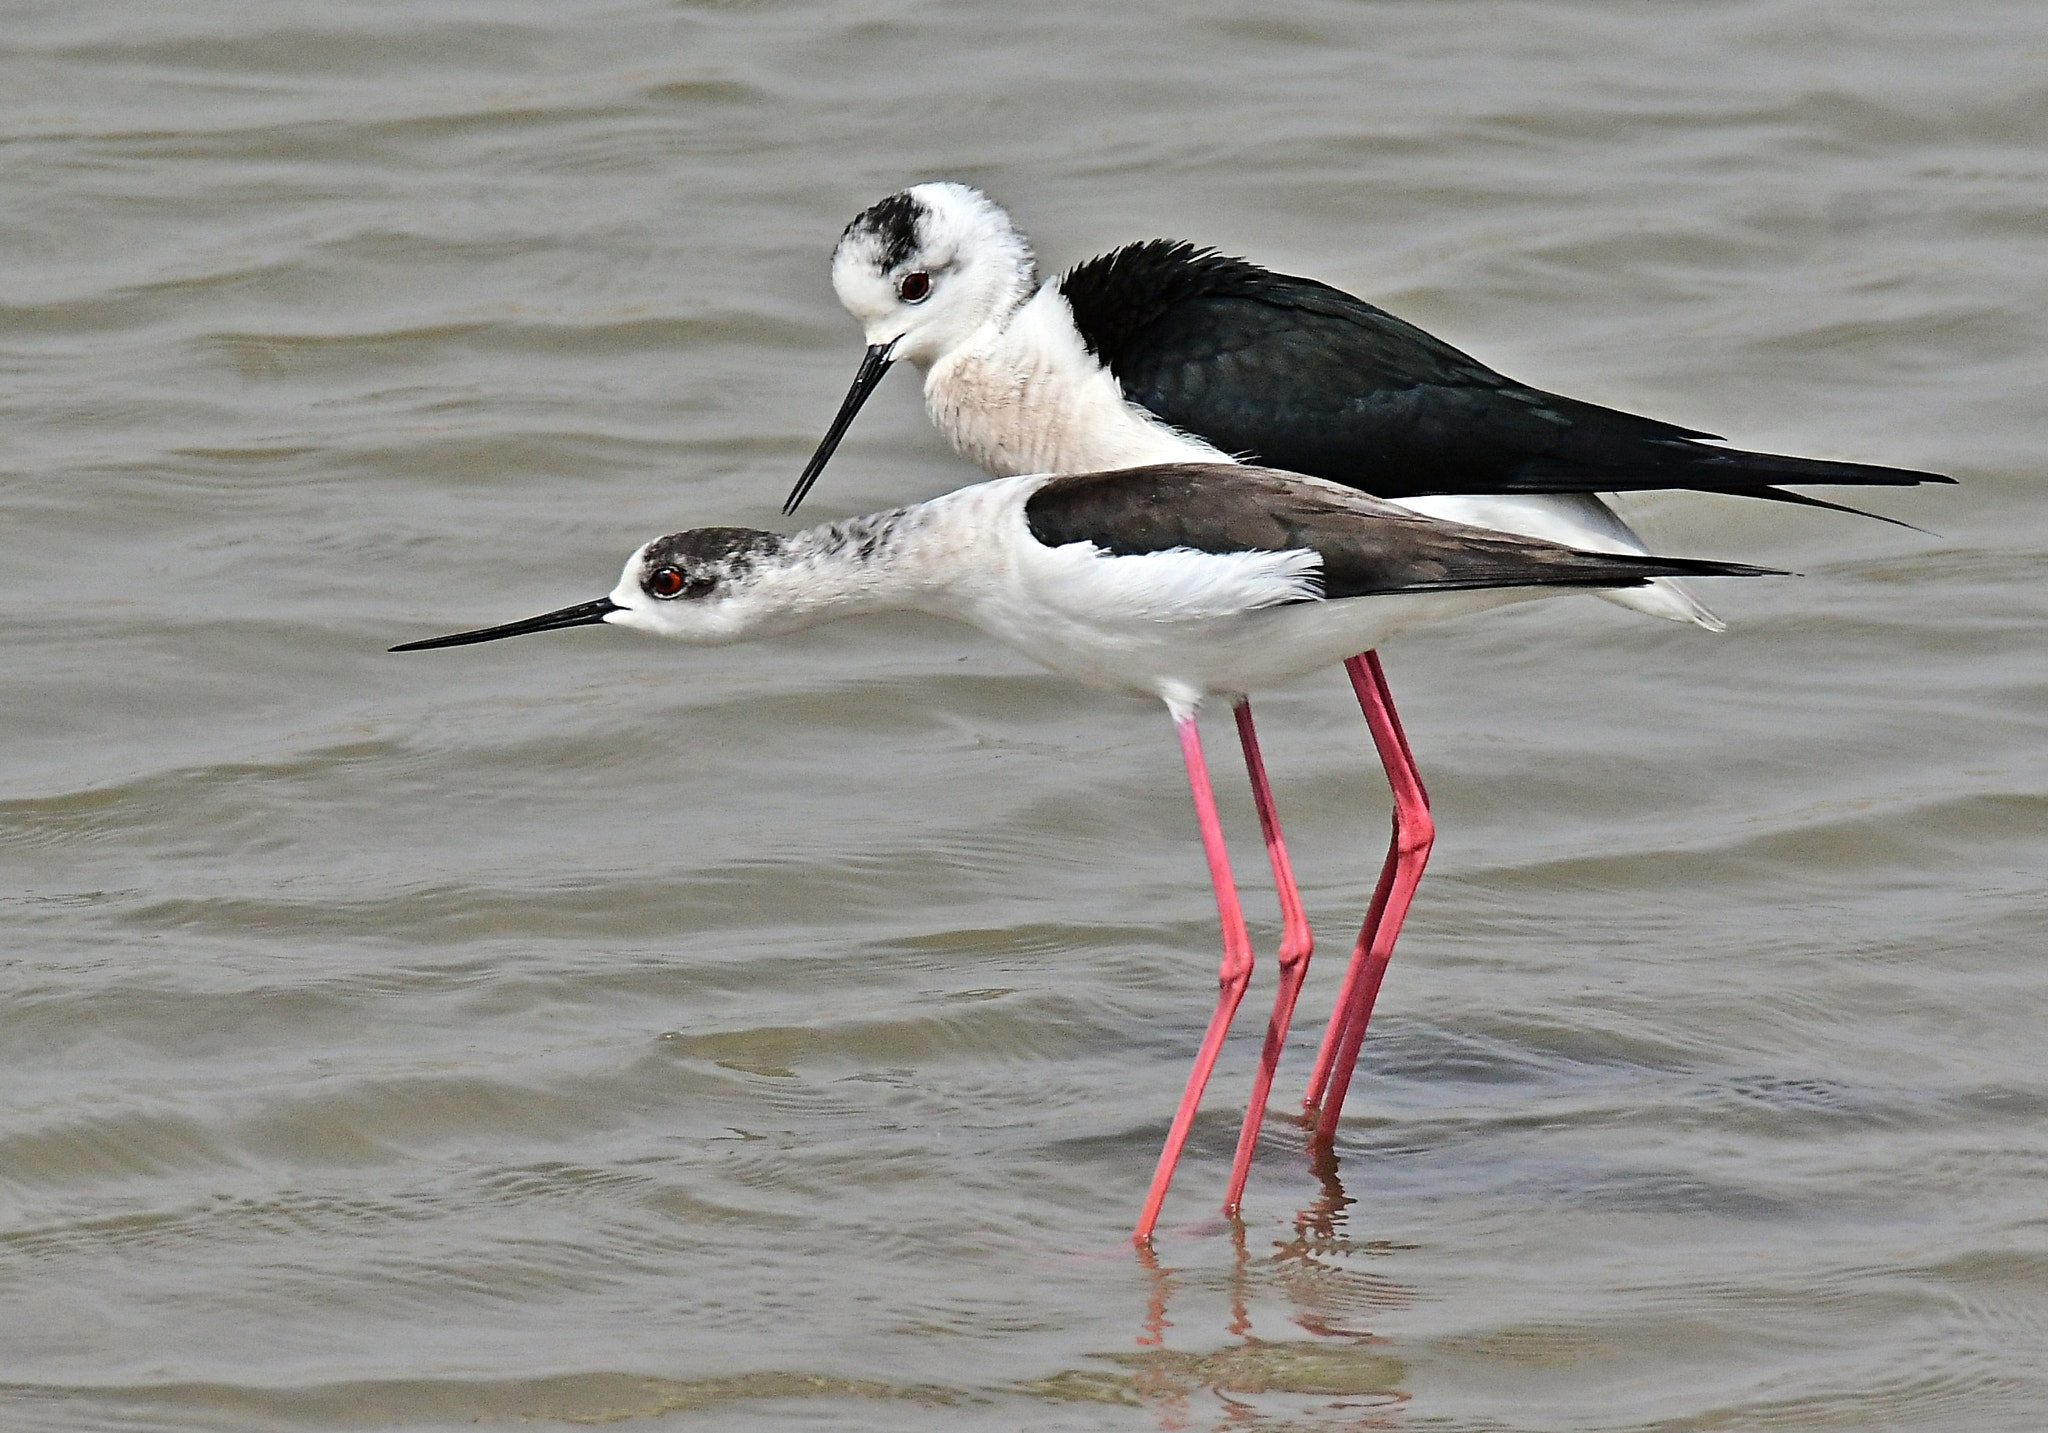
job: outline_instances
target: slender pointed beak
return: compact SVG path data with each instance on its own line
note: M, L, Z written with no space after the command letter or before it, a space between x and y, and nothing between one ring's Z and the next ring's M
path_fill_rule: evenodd
M390 652L404 652L472 644L563 628L602 623L610 612L625 610L608 596L513 623L412 642L389 648Z
M819 477L854 418L893 363L893 351L901 339L900 335L886 344L869 345L852 384L828 431L795 484L782 510L785 516L794 514Z

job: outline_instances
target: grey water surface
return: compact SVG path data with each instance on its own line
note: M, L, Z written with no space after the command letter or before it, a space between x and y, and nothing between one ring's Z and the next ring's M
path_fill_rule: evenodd
M2048 684L2041 451L2048 440L2048 9L2034 0L1428 0L1006 5L986 0L779 0L755 4L21 0L0 16L0 1417L5 1430L441 1428L634 1422L704 1429L2036 1429L2048 1424ZM1291 1111L1385 839L1386 788L1338 671L1260 697L1268 760L1321 947L1238 1228L1216 1213L1272 977L1263 963L1147 1260L1125 1241L1215 987L1215 915L1164 711L1068 687L966 630L903 617L707 652L598 628L403 657L387 645L597 597L640 540L691 524L780 525L777 506L851 376L862 341L829 292L825 258L846 218L893 187L930 176L981 182L1013 209L1052 270L1133 238L1179 235L1363 292L1522 379L1780 450L1952 471L1963 483L1867 499L1935 534L1727 499L1656 497L1629 508L1661 548L1797 570L1706 592L1732 629L1717 637L1573 597L1414 636L1386 653L1441 830L1328 1170L1314 1168ZM809 506L818 520L940 492L973 476L928 429L911 373L892 374ZM1212 715L1210 746L1262 956L1278 923L1228 727Z

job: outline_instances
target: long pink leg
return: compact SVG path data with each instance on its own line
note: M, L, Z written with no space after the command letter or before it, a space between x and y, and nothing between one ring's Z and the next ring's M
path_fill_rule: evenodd
M1202 1095L1232 1019L1248 985L1253 965L1252 950L1231 872L1194 716L1190 715L1176 722L1204 850L1216 897L1224 949L1219 969L1219 996L1210 1024L1200 1047L1158 1163L1147 1198L1134 1233L1135 1242L1149 1240Z
M1373 936L1383 917L1397 868L1401 831L1400 811L1397 803L1389 849L1383 865L1311 1073L1303 1104L1305 1110L1317 1110L1324 1098L1334 1064L1349 1025L1360 976L1367 963ZM1407 767L1413 771L1413 762L1375 653L1367 653L1346 662L1356 690L1362 674L1377 694L1374 702L1360 696L1371 726L1374 706L1383 708L1389 717ZM1386 764L1391 787L1395 782L1395 764Z
M1383 915L1397 866L1398 832L1392 840L1344 975L1303 1097L1303 1109L1308 1112L1318 1111L1329 1085L1331 1072L1347 1031L1360 975L1366 964L1371 941Z
M1236 704L1235 717L1283 919L1283 935L1277 955L1279 985L1235 1156L1223 1211L1230 1216L1238 1212L1266 1106L1291 1019L1313 949L1313 940L1291 869L1247 699Z
M1336 1057L1345 1039L1361 973L1367 964L1372 939L1382 919L1399 863L1398 857L1401 834L1401 814L1397 802L1393 815L1393 829L1390 844L1346 971L1304 1095L1304 1110L1318 1110L1325 1096ZM1383 708L1390 718L1406 765L1412 770L1412 760L1375 653L1369 652L1346 662L1356 691L1363 670L1377 697L1371 703L1360 697L1371 728L1374 707ZM1395 781L1395 764L1386 762L1381 749L1391 788ZM1379 731L1374 727L1375 742L1379 744ZM1368 1014L1373 996L1367 996Z
M1397 716L1376 653L1369 652L1348 660L1346 667L1390 782L1394 800L1391 845L1311 1077L1305 1108L1322 1107L1314 1138L1325 1144L1332 1139L1372 1009L1404 919L1433 844L1434 827L1425 790Z

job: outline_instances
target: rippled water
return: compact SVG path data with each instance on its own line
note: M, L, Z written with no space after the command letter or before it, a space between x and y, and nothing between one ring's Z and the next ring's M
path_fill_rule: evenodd
M1986 0L1914 7L1831 0L1223 5L248 3L14 5L0 39L0 852L0 1063L0 1422L10 1429L442 1427L651 1418L702 1428L2025 1429L2048 1407L2048 1080L2041 1067L2048 798L2039 469L2048 278L2048 8ZM826 286L825 254L851 212L909 179L986 183L1060 266L1134 237L1180 234L1358 289L1524 379L1781 449L1954 471L1965 485L1875 500L1940 535L1701 497L1635 505L1662 547L1796 568L1803 578L1719 587L1720 638L1572 598L1413 638L1386 656L1441 820L1436 859L1387 984L1331 1173L1285 1119L1384 841L1386 793L1339 672L1261 700L1279 799L1323 945L1239 1230L1215 1215L1272 973L1263 966L1147 1262L1123 1243L1214 989L1214 913L1163 713L1063 686L963 629L872 620L749 648L693 653L603 630L402 659L387 644L594 597L644 536L700 522L776 525L775 508L849 377L861 341ZM961 483L903 374L886 384L811 506L856 512ZM1233 776L1225 808L1263 952L1278 935L1247 802Z

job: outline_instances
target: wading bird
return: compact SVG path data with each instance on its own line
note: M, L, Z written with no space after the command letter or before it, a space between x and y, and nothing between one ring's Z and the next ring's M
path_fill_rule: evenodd
M967 622L1052 670L1098 688L1162 700L1176 725L1223 932L1219 997L1160 1157L1134 1236L1148 1240L1223 1038L1251 976L1252 953L1230 870L1196 726L1196 710L1212 695L1231 700L1285 919L1281 983L1233 1168L1227 1208L1235 1212L1307 954L1307 932L1251 721L1247 692L1345 659L1417 854L1431 841L1428 812L1394 713L1383 701L1369 649L1416 625L1574 590L1626 589L1668 576L1748 576L1763 570L1719 562L1591 552L1432 519L1334 483L1254 466L1171 464L1081 475L1016 477L981 483L928 502L784 535L743 528L702 528L659 538L636 550L609 596L511 624L401 645L395 652L451 646L603 622L706 646L782 634L850 615L911 609ZM1390 867L1374 897L1333 1026L1342 1037L1326 1054L1332 1107L1342 1102L1372 999L1420 865Z
M1254 461L1326 479L1440 518L1548 540L1580 550L1643 555L1649 550L1597 494L1683 488L1855 512L1774 484L1909 485L1953 480L1933 473L1749 452L1716 445L1715 436L1521 385L1386 311L1330 286L1168 239L1129 244L1040 283L1031 245L1007 214L979 191L958 183L923 183L879 201L849 223L833 255L832 284L870 344L850 391L784 506L792 514L810 490L863 403L895 361L922 368L928 414L957 451L992 473L1080 472L1159 462ZM1394 832L1379 887L1413 889L1429 846L1413 829L1427 803L1404 745L1381 746L1395 795ZM1599 595L1650 614L1720 631L1722 624L1677 581L1661 579ZM1345 1087L1330 1082L1334 1048L1354 1043L1341 1002L1303 1097L1323 1141L1333 1137ZM1352 667L1394 725L1392 699L1376 659ZM1402 915L1394 906L1379 929L1390 948ZM1371 958L1362 938L1346 982Z

